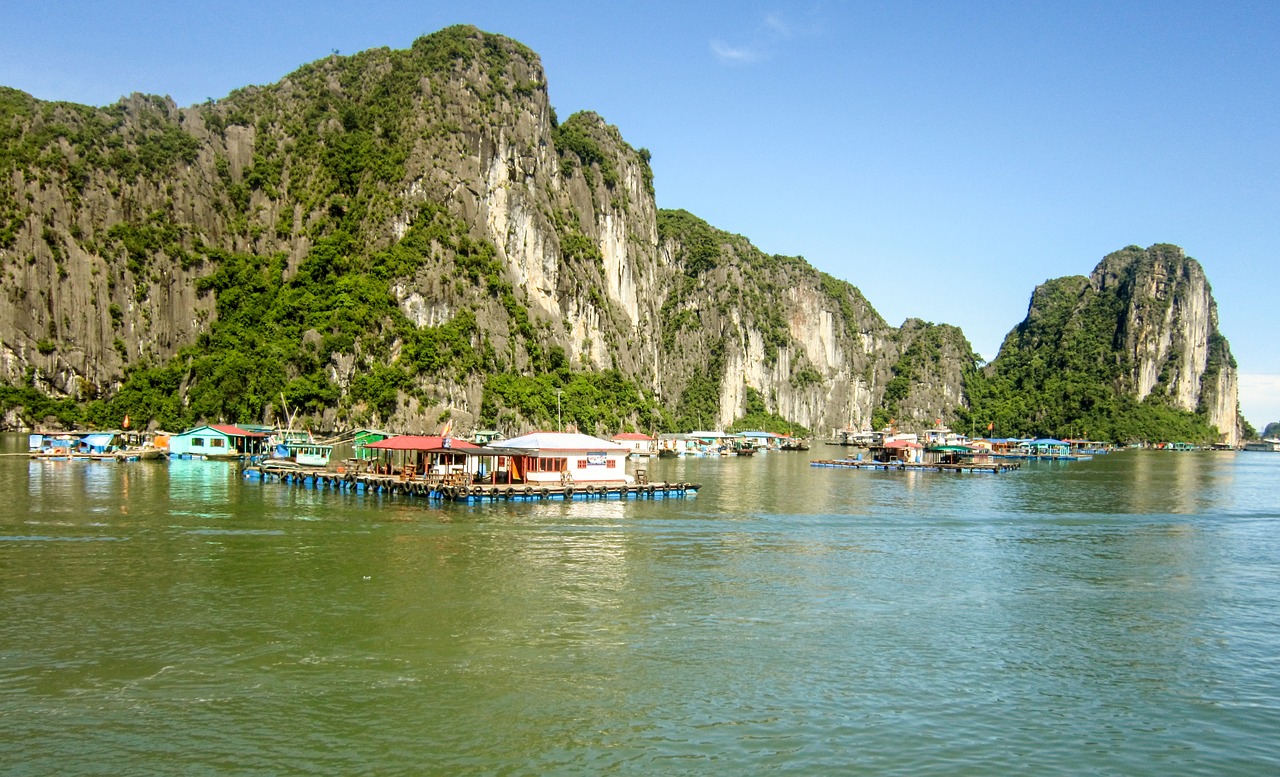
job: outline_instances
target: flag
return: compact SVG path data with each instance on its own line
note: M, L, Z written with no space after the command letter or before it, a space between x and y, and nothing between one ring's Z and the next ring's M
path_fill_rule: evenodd
M123 420L123 428L128 429L130 425L130 418L126 413Z
M441 437L450 436L453 424L453 420L451 417L446 423L441 433Z
M989 432L993 430L994 425L991 421L988 425L988 429L987 429Z

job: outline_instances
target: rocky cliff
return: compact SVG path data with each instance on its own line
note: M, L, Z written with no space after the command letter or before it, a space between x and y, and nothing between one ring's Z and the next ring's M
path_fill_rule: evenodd
M181 109L164 99L136 95L104 109L42 101L0 88L0 382L92 404L91 420L111 424L126 413L170 426L196 420L269 421L289 404L324 424L380 423L410 431L493 422L513 427L549 422L548 398L567 394L583 426L691 427L728 425L756 397L781 418L816 429L869 423L876 412L919 421L953 417L964 405L963 375L973 367L973 354L958 330L911 322L899 330L886 324L852 285L819 273L800 258L764 255L744 238L720 232L688 213L656 210L648 152L628 146L618 130L590 112L557 121L537 55L514 41L461 26L419 39L408 51L380 49L310 63L271 86L246 88L220 100ZM10 422L42 421L29 413L10 414Z
M1236 444L1240 436L1236 365L1225 338L1218 332L1216 304L1201 265L1173 245L1156 245L1144 250L1133 246L1106 256L1088 277L1078 276L1050 280L1034 291L1026 319L1008 335L996 360L987 368L984 379L968 385L974 401L972 413L977 423L993 422L1006 433L1044 433L1113 439L1161 439L1176 435Z
M1116 343L1128 368L1124 384L1141 401L1159 392L1175 408L1202 413L1209 424L1218 428L1233 446L1238 440L1238 370L1226 339L1218 331L1217 306L1202 266L1173 245L1156 245L1144 251L1134 246L1107 256L1090 275L1091 288L1100 296L1110 293L1126 301L1117 330Z

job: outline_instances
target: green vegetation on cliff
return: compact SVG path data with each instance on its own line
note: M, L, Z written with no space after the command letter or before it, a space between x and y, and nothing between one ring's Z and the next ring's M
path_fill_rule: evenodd
M523 419L548 429L573 427L590 432L639 430L647 432L663 431L671 428L671 419L652 395L613 369L590 373L570 371L562 351L557 348L552 351L552 370L536 375L500 373L490 375L485 382L479 424L491 428L517 428Z
M731 433L746 431L761 431L800 437L808 437L812 434L808 428L793 423L779 415L768 411L764 396L754 387L746 386L745 413L725 430Z
M174 429L203 420L257 422L291 409L336 425L371 423L428 429L453 417L499 426L551 425L556 398L561 422L588 431L693 429L740 415L737 426L781 431L791 425L769 408L798 407L814 425L935 419L1011 434L1204 438L1222 397L1201 393L1196 413L1174 409L1190 384L1169 365L1144 403L1135 401L1119 318L1124 302L1112 287L1095 295L1084 278L1047 283L997 361L981 374L959 329L920 322L890 328L851 284L818 272L801 257L771 255L683 210L655 210L648 151L632 148L599 115L583 111L558 124L536 55L516 42L469 27L453 27L419 39L407 50L378 49L316 60L278 81L182 110L163 98L134 95L104 109L41 101L0 87L0 355L0 411L9 423L117 426L124 416ZM1202 382L1226 392L1234 386L1229 348L1214 331ZM1157 318L1167 300L1143 309Z
M1168 396L1168 365L1149 395L1139 401L1132 383L1134 360L1125 343L1126 314L1132 302L1132 290L1123 283L1112 283L1099 291L1088 277L1076 276L1051 280L1035 289L1026 319L1008 335L996 360L966 382L969 404L964 423L985 430L990 423L996 436L1055 436L1119 441L1144 440L1181 440L1208 443L1219 441L1219 431L1208 422L1204 414L1175 407ZM1209 376L1230 360L1225 342L1214 332ZM1140 265L1142 249L1125 249L1130 253L1137 252L1124 272L1132 275ZM1158 301L1138 300L1136 304L1151 305Z
M957 388L965 386L971 381L976 371L977 358L964 335L957 327L911 319L906 322L898 335L909 342L891 369L891 377L886 385L882 400L873 413L872 422L874 428L883 428L892 424L901 425L905 420L904 409L913 395L923 389L945 389L949 382ZM959 423L961 419L945 413L938 414L945 417L916 420L928 424L938 419L947 423ZM953 378L943 373L944 365L958 365L959 373Z

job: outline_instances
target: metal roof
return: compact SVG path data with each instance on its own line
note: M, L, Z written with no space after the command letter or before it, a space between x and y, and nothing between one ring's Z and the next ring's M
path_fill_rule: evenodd
M505 440L492 442L488 446L494 449L509 449L513 448L532 449L539 451L573 451L630 452L629 448L625 446L585 434L564 432L536 432Z
M368 449L427 451L428 452L471 451L479 447L463 439L439 436L401 435L370 443L362 447Z

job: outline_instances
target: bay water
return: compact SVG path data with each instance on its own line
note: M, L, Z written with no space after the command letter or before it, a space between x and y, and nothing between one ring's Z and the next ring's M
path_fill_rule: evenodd
M848 471L809 467L809 458L839 456L844 450L818 445L812 452L650 462L654 479L703 483L697 498L455 505L245 481L236 464L193 461L112 463L30 461L20 455L0 455L0 771L9 775L254 774L474 774L1275 775L1280 763L1280 454L1128 451L1072 463L1031 463L1004 475ZM26 437L6 435L0 453L21 454Z

